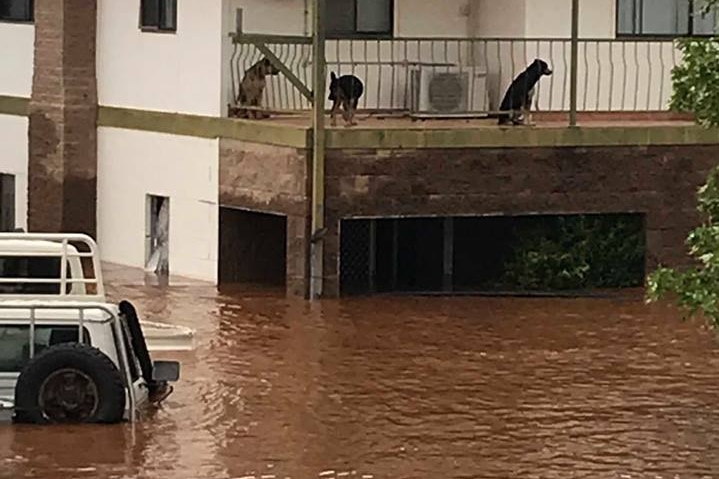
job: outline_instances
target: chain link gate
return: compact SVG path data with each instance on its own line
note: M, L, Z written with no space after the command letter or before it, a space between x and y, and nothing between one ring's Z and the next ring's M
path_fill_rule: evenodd
M374 248L374 220L362 219L352 219L350 220L342 220L340 224L340 289L342 295L363 294L371 292L374 288L374 256L373 252Z

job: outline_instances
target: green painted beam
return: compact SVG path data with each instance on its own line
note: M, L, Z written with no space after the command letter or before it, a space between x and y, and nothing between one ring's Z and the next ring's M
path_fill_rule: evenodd
M696 125L679 125L610 127L600 126L517 128L481 127L477 128L439 129L424 128L420 129L331 129L327 131L327 149L365 149L438 148L516 148L551 147L627 146L675 145L702 144L719 144L719 129L706 129Z
M98 121L98 126L129 129L205 138L227 138L303 149L307 148L309 139L308 128L297 127L268 122L222 118L205 116L101 106L99 110Z
M29 116L29 108L30 98L2 95L0 95L0 114L19 116Z

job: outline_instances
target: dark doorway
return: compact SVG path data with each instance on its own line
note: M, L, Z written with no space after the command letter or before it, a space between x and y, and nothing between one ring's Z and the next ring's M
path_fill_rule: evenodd
M12 231L16 228L15 209L16 205L15 190L15 176L8 174L0 174L0 231Z
M532 292L551 293L555 291L587 291L641 286L644 280L645 248L645 230L643 214L611 214L541 215L480 217L348 219L340 223L340 286L342 295L393 292L452 293L489 292L526 293Z
M221 207L220 212L218 277L220 284L250 283L274 286L284 286L286 281L286 252L287 222L284 216Z

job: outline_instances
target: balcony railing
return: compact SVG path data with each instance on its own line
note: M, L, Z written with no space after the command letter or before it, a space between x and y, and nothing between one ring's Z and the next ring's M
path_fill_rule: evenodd
M463 39L453 38L399 38L388 40L328 40L326 47L327 70L342 74L356 74L365 83L365 91L358 109L374 112L395 112L434 115L481 115L498 110L502 97L512 80L536 58L544 59L553 70L553 75L541 79L534 96L534 109L547 112L568 112L570 108L571 41L567 39L532 38L528 39L484 38ZM668 110L672 91L671 71L682 59L672 40L649 41L602 39L580 39L578 49L577 112L655 112ZM294 82L282 74L268 78L263 107L276 112L297 112L311 109L311 102L302 92L308 93L312 86L312 47L310 38L251 35L240 35L233 38L234 48L231 60L232 82L232 97L236 98L240 82L246 70L270 52L295 76Z

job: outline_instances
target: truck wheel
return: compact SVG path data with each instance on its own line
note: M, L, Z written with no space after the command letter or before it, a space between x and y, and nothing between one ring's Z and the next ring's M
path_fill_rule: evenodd
M118 369L109 357L96 348L81 343L63 343L51 347L34 357L27 365L19 376L15 390L15 422L38 424L59 423L117 423L123 420L126 402L126 393L122 377Z

